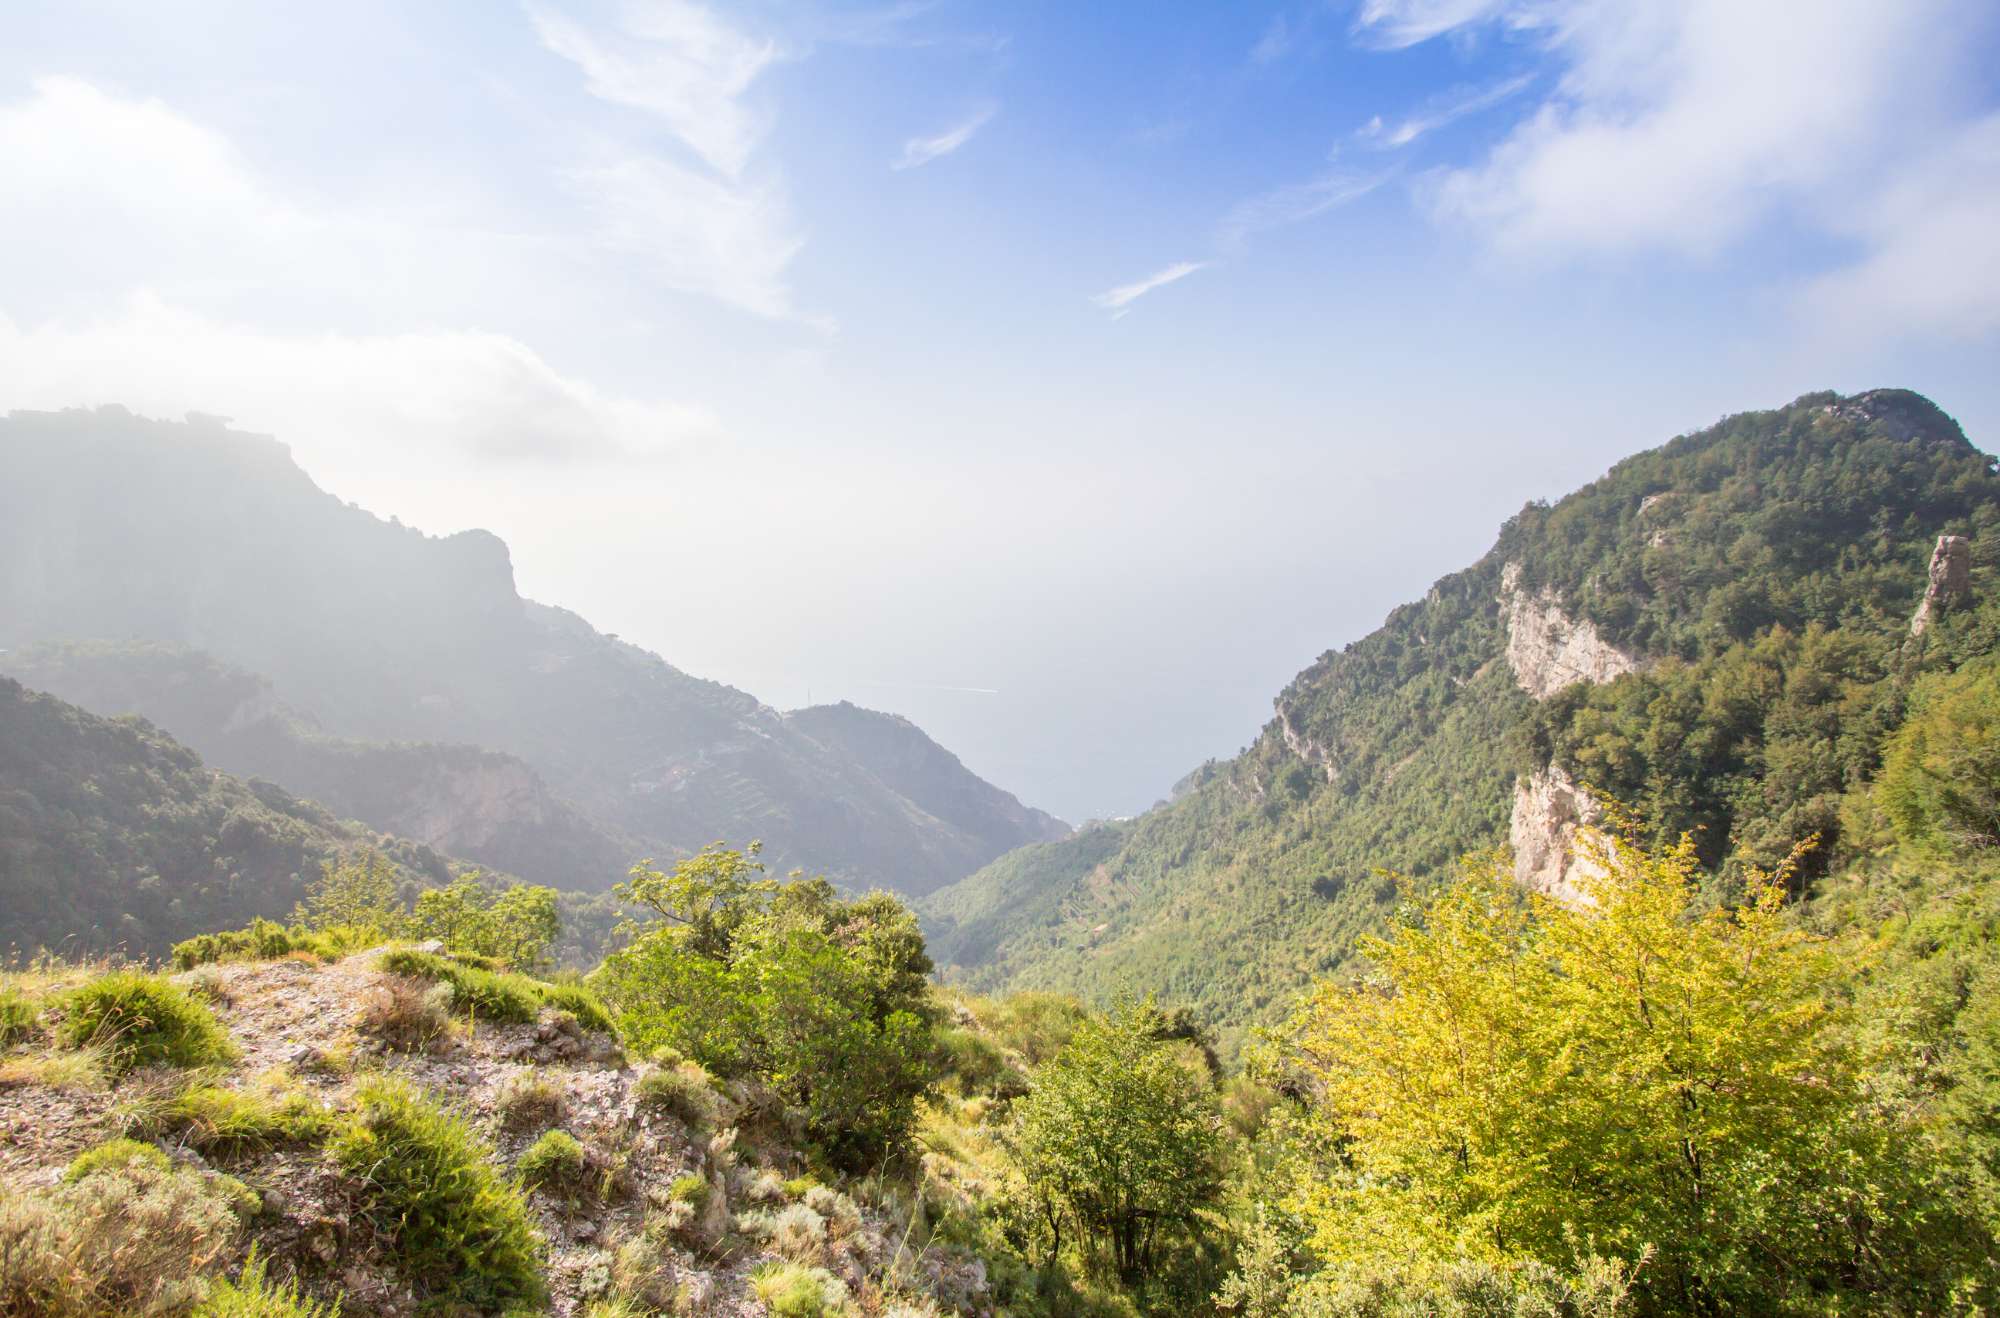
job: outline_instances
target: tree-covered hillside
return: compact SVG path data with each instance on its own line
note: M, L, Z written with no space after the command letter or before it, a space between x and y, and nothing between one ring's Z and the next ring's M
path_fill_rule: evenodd
M104 716L139 714L227 773L272 781L345 817L539 883L581 891L607 891L648 848L553 795L532 768L513 756L465 744L363 741L326 735L311 717L278 700L268 681L195 650L175 645L136 642L35 645L0 656L0 668L30 686Z
M104 719L0 677L0 949L27 954L47 946L73 952L121 949L134 955L160 955L174 942L203 931L289 915L325 861L363 848L387 856L412 882L435 883L450 879L450 865L432 850L338 821L322 808L266 783L247 783L207 768L196 754L139 719Z
M2000 477L1946 415L1914 393L1882 390L1858 396L1810 395L1776 411L1744 414L1631 459L1555 505L1532 504L1508 522L1488 555L1391 614L1380 630L1315 662L1277 697L1277 716L1241 756L1194 773L1175 799L1111 834L1091 833L1012 855L922 904L939 963L979 987L1060 987L1105 999L1123 990L1157 990L1237 1026L1273 1018L1316 975L1348 963L1358 935L1381 926L1399 891L1382 870L1437 876L1459 855L1507 842L1518 777L1554 766L1635 808L1663 836L1696 826L1705 861L1726 863L1740 853L1766 862L1809 834L1822 838L1807 877L1848 863L1839 801L1872 775L1914 677L1991 649L1999 614L1992 585ZM1909 622L1925 595L1927 566L1939 535L1970 538L1970 598L1913 641Z
M813 863L837 878L922 893L964 876L1012 847L1048 837L1047 821L987 784L919 803L833 740L819 740L744 692L691 676L563 611L520 598L505 544L478 529L440 538L376 517L317 488L277 441L231 431L213 419L164 424L108 409L10 414L0 429L0 650L51 641L149 641L191 646L268 680L280 701L311 716L326 734L355 741L468 743L519 758L565 800L661 855L690 852L719 836L763 838L779 865Z

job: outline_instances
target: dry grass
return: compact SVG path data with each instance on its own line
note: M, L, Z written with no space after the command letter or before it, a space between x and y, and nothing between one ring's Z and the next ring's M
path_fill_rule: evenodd
M367 991L357 1028L363 1033L400 1052L436 1051L448 1038L451 1030L451 991L448 985L435 985L423 979L403 975L385 974Z
M99 1170L40 1196L17 1195L0 1202L0 1314L82 1318L179 1314L200 1299L206 1285L202 1274L232 1249L240 1227L231 1195L214 1180L190 1171L160 1167L136 1157L122 1167Z
M108 1050L102 1046L87 1046L79 1049L30 1053L0 1059L0 1088L38 1086L68 1092L97 1092L109 1088L113 1065Z

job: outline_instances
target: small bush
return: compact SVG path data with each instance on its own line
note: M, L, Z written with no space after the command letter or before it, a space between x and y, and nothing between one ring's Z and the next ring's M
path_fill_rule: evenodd
M642 1312L672 1311L676 1289L676 1273L671 1254L659 1241L643 1233L624 1243L615 1253L612 1268L612 1280L621 1298L639 1307Z
M768 1240L771 1248L790 1259L801 1262L817 1263L823 1255L827 1237L826 1221L820 1214L802 1204L794 1204L780 1211L771 1219Z
M228 1253L241 1227L231 1191L219 1179L165 1165L144 1156L128 1154L121 1163L110 1160L46 1194L0 1196L0 1313L12 1315L143 1316L182 1314L201 1298L205 1285L201 1274Z
M227 1006L233 1003L234 997L221 972L213 965L202 965L184 976L184 987L200 999L214 1006Z
M533 1143L520 1157L515 1169L523 1184L534 1189L566 1191L578 1188L582 1185L587 1160L582 1144L563 1130L549 1130Z
M246 929L198 935L175 945L171 954L175 969L188 970L200 965L231 961L276 960L303 953L319 960L335 960L382 941L379 931L365 926L336 926L314 932L297 925L286 927L269 920L255 919Z
M36 1032L39 1013L37 1005L25 995L14 989L0 989L0 1047L6 1047Z
M340 1318L341 1301L322 1302L301 1294L296 1280L280 1285L268 1278L265 1260L254 1246L236 1280L220 1279L212 1285L205 1300L194 1309L189 1318Z
M462 1121L437 1108L400 1081L384 1079L365 1083L358 1092L356 1114L331 1142L333 1157L345 1173L361 1182L363 1200L376 1227L388 1239L405 1277L437 1300L491 1311L540 1303L544 1293L539 1266L539 1242L520 1193L495 1173L491 1149Z
M495 1111L503 1128L516 1131L551 1127L561 1122L567 1109L566 1095L561 1085L535 1071L523 1071L510 1076L502 1085L495 1099Z
M779 1204L786 1200L785 1180L778 1171L766 1168L757 1172L749 1180L743 1191L744 1197L750 1203Z
M705 1205L710 1193L710 1185L706 1177L696 1172L688 1172L678 1176L669 1185L667 1193L670 1202L687 1203L698 1209Z
M707 1072L696 1063L681 1062L673 1066L649 1071L635 1085L635 1096L641 1106L668 1113L690 1126L707 1126L718 1116L718 1101Z
M316 1100L302 1091L234 1090L212 1085L189 1087L167 1106L168 1121L182 1128L186 1143L208 1155L224 1157L267 1150L285 1144L318 1142L331 1129L331 1118Z
M156 1146L121 1137L104 1142L76 1156L66 1168L62 1178L65 1184L73 1184L91 1175L108 1170L122 1170L135 1161L162 1172L171 1171L172 1163L167 1154Z
M388 972L452 985L458 1009L469 1011L479 1018L515 1023L533 1022L544 1005L572 1012L585 1028L613 1033L612 1019L594 994L579 985L551 984L523 974L498 972L466 964L463 959L405 948L388 951L380 960L381 967Z
M57 1038L67 1047L101 1046L114 1072L121 1073L146 1064L192 1067L225 1063L235 1058L236 1048L209 1008L182 988L160 977L120 970L90 982L66 995L62 1001L64 1016Z
M410 976L390 974L384 976L368 989L357 1028L396 1051L417 1052L433 1049L447 1036L451 1026L452 988Z
M804 1266L793 1262L773 1263L760 1266L751 1275L754 1292L769 1312L779 1318L831 1318L846 1304L847 1294L845 1284L824 1269Z

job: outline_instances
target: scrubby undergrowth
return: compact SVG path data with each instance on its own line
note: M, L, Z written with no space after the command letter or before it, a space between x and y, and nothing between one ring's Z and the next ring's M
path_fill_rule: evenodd
M780 1103L751 1082L720 1082L684 1058L631 1061L591 993L428 951L368 949L327 960L290 937L220 946L181 959L196 968L161 977L123 968L46 966L0 979L0 1314L412 1315L436 1313L913 1315L1005 1312L962 1197L916 1164L846 1182L811 1161ZM374 995L413 980L439 1012L435 1030L416 1048L382 1034Z

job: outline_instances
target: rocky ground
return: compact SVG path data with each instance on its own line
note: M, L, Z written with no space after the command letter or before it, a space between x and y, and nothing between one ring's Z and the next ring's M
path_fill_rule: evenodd
M337 1110L366 1075L396 1073L474 1124L507 1168L546 1130L559 1126L584 1145L595 1178L588 1192L530 1194L530 1207L546 1243L546 1274L556 1315L578 1314L611 1291L616 1251L641 1235L671 1241L661 1262L667 1313L762 1314L749 1274L780 1254L825 1270L847 1290L847 1312L908 1315L987 1312L983 1270L977 1260L926 1241L897 1196L878 1180L848 1193L820 1186L802 1203L805 1160L756 1120L753 1097L723 1091L721 1120L701 1128L641 1103L635 1089L648 1067L631 1063L613 1040L553 1011L528 1024L459 1023L433 1047L411 1053L386 1049L357 1026L364 1006L385 980L372 950L324 965L305 958L204 967L175 977L206 995L242 1053L222 1084L294 1086ZM415 1314L422 1298L397 1274L392 1251L358 1205L353 1188L320 1150L300 1147L232 1161L225 1169L260 1194L264 1206L247 1231L278 1274L295 1273L319 1294L342 1293L347 1316ZM47 1193L76 1153L130 1129L130 1114L162 1077L134 1074L110 1090L23 1076L0 1072L0 1194ZM503 1093L535 1075L561 1091L559 1110L541 1121L502 1120ZM698 1217L673 1201L668 1188L691 1173L711 1187ZM759 1228L784 1212L806 1228L801 1238L772 1239ZM201 1155L168 1137L162 1142L176 1158L200 1164Z

